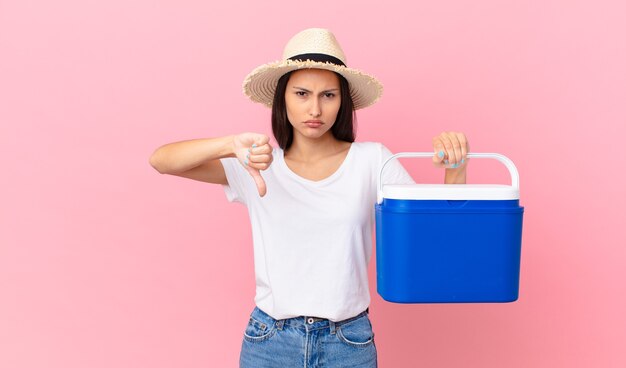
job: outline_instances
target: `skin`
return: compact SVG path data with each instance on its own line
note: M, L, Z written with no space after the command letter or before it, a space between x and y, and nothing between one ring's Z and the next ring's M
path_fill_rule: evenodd
M288 82L285 97L288 120L294 128L294 137L292 145L285 153L285 161L291 169L301 176L314 180L320 180L332 174L340 165L347 154L351 143L337 140L330 131L336 119L341 103L339 78L331 71L320 69L302 69L293 72ZM449 184L463 184L466 180L466 169L468 162L469 143L462 132L443 132L432 139L434 154L432 160L434 167L446 169L444 183ZM234 152L256 181L260 196L266 195L266 187L259 171L267 169L273 161L272 148L267 135L252 133L244 133L234 137ZM304 123L309 120L320 120L323 124L317 128L311 128Z
M343 161L352 143L335 140L330 130L336 119L341 102L338 77L332 72L318 69L303 69L293 73L289 81L285 99L289 120L294 128L294 140L291 147L285 153L285 161L293 172L310 180L317 181L332 175ZM176 175L210 183L228 184L225 172L218 158L235 156L254 179L260 196L264 196L267 190L265 182L259 171L268 169L273 160L272 147L266 134L247 132L239 134L215 138L198 139L171 143L158 148L150 158L150 164L161 173ZM464 134L459 132L443 132L432 139L434 153L432 161L436 167L445 168L445 184L464 184L466 180L467 155L469 151L469 145ZM304 122L311 119L318 119L325 124L317 128L308 127Z
M344 150L350 143L337 140L330 131L337 117L341 104L340 86L338 77L331 71L319 69L304 69L293 72L286 87L285 99L288 119L294 130L294 137L292 145L286 153L284 157L301 162L315 162L328 156L333 153ZM323 124L318 128L311 128L304 123L309 120L320 120Z
M352 143L338 140L333 136L331 129L335 122L341 105L340 85L338 76L334 73L327 70L315 69L303 69L293 73L288 81L285 96L285 101L288 120L293 127L294 137L292 145L285 153L285 161L289 168L300 176L313 181L321 180L329 176L340 167ZM321 121L320 127L310 127L305 123L311 120Z

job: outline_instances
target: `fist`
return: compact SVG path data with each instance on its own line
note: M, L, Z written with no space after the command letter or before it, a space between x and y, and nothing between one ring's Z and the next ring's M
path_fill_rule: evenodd
M450 169L465 169L469 159L467 155L469 151L469 144L465 135L459 132L444 132L433 138L433 148L434 150L433 163L436 167Z
M239 161L250 174L253 178L256 184L260 196L263 197L267 191L266 184L259 170L266 170L271 164L273 160L272 147L269 143L269 138L267 135L255 133L242 133L233 137L233 149L235 154Z

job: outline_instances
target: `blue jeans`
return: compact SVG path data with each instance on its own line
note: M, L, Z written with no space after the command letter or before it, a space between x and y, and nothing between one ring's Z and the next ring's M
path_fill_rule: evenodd
M374 340L374 335L367 311L362 312L357 316L336 322L325 319L303 316L286 319L276 320L255 306L251 314L244 334L240 356L240 368L293 368L297 367L312 368L372 368L377 367L377 352Z

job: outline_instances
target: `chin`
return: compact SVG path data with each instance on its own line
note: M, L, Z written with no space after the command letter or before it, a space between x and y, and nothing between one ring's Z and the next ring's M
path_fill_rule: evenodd
M330 133L326 130L324 131L319 131L307 132L306 136L311 137L315 137L319 138L322 137L328 133Z
M295 132L296 130L302 135L309 136L313 136L322 135L328 131L326 130L325 130L310 128L305 127L301 129L294 129Z

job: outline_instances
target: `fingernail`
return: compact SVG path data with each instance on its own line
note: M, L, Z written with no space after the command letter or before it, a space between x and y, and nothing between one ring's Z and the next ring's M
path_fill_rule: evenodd
M447 159L445 160L444 161L445 164L449 164L449 162Z
M255 144L252 145L253 149L254 148L258 146Z
M465 160L463 158L461 161L461 164L465 162Z
M248 163L248 159L245 160L245 164L247 167Z
M249 158L250 157L250 153L248 153L246 157Z
M443 151L439 151L438 154L439 157L442 158L444 157L444 152Z

